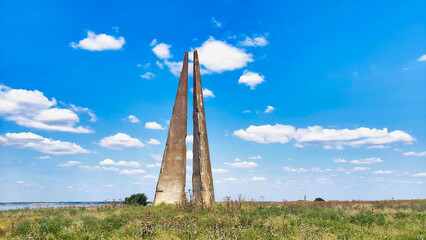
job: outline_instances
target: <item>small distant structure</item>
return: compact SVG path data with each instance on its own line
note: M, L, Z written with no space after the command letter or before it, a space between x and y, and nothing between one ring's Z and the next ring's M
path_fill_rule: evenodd
M304 195L304 201L306 201L306 195Z

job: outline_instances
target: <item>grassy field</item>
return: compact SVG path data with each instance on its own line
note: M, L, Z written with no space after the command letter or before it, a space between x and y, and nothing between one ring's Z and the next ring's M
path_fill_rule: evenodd
M0 238L5 239L165 239L424 239L426 235L426 200L400 200L396 201L376 201L372 202L350 201L306 202L302 201L274 203L240 202L217 203L210 209L205 209L189 204L174 206L169 205L151 206L117 206L82 208L38 209L10 210L0 212Z

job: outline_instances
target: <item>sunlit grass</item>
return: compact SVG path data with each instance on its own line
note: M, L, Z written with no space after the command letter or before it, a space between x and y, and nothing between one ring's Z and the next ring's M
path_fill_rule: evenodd
M189 203L175 206L171 205L149 206L116 206L81 208L37 209L10 210L0 212L0 238L17 239L136 239L144 238L151 239L386 239L424 239L426 228L426 200L400 200L398 201L377 201L373 202L351 201L309 202L300 201L296 202L265 203L253 202L232 201L214 204L211 208L207 209Z

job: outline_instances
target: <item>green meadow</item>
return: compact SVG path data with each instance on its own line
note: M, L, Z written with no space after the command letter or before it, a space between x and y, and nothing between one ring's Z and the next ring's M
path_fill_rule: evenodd
M305 201L269 203L234 201L216 203L210 208L204 208L189 203L180 205L139 206L135 205L114 205L99 207L82 208L73 207L53 209L29 209L0 211L0 238L5 239L424 239L426 235L426 200L393 200L391 201L344 201L310 202Z

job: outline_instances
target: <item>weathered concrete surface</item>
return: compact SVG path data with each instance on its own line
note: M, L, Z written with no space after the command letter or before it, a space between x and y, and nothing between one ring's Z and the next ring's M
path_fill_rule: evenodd
M184 201L185 197L186 164L186 146L187 124L187 109L188 87L188 54L186 51L176 97L173 110L172 117L170 122L167 141L163 156L162 164L157 184L154 202L152 203L155 205L162 202L169 203L180 203Z
M215 200L211 164L210 160L209 147L207 133L205 112L204 105L200 72L198 54L196 49L194 52L193 75L193 149L193 174L192 178L193 192L193 201L196 203L200 203L206 206L211 205Z

